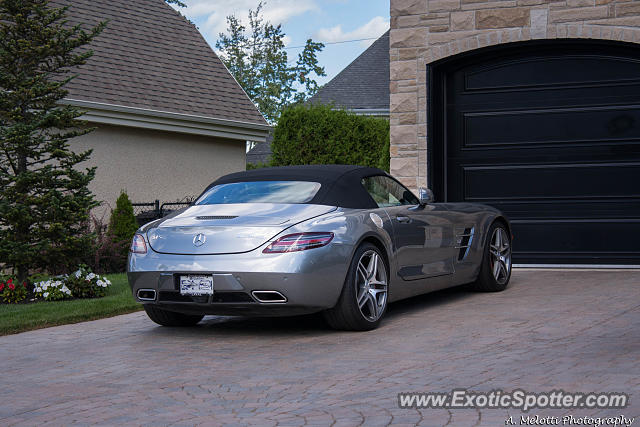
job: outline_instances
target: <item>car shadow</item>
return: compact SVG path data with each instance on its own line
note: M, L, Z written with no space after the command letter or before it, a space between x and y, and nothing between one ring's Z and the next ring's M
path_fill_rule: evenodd
M469 290L467 285L463 285L455 287L424 294L398 301L389 305L385 316L388 319L409 315L436 307L454 303L472 297L478 293Z
M196 327L182 328L154 327L150 332L161 336L220 336L299 337L325 335L339 333L330 328L325 322L321 314L316 314L281 317L252 317L230 316L206 316ZM455 303L472 297L478 293L468 290L467 286L459 286L422 295L395 302L389 305L385 318L386 322L440 306ZM382 325L384 329L384 320Z

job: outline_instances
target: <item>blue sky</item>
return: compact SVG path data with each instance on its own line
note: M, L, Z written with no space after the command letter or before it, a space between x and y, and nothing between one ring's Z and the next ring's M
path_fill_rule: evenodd
M274 24L281 23L287 36L285 40L288 47L289 60L294 62L300 50L292 47L303 45L308 38L327 43L332 43L358 39L378 38L389 28L389 0L266 0L263 11L265 18ZM210 45L214 47L220 31L224 31L226 24L226 15L233 14L246 24L248 9L255 9L259 0L182 0L189 6L179 10L195 23ZM319 84L326 83L368 47L374 40L327 44L319 56L320 64L325 67L326 77L318 79Z

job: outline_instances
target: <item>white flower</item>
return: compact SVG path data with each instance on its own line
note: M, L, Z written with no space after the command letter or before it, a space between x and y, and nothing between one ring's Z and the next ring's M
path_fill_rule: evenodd
M38 287L35 288L35 291L38 292L42 292L42 288L38 286Z
M91 280L95 278L97 276L93 273L91 273L86 276L86 280Z
M79 270L75 272L75 276L76 278L80 278L81 274L82 274L81 270Z
M45 292L43 295L44 298L47 298L49 296L49 292Z
M112 284L106 277L103 277L104 282L108 285L108 286Z

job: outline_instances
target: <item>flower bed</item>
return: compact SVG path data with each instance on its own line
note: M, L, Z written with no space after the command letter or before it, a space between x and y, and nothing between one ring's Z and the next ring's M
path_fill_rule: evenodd
M96 298L105 296L111 283L106 277L97 275L85 266L81 266L78 270L70 275L57 276L46 280L32 281L36 283L25 282L20 285L16 284L14 278L10 277L4 281L0 281L0 302L8 304L25 303L41 301L53 301L78 298Z

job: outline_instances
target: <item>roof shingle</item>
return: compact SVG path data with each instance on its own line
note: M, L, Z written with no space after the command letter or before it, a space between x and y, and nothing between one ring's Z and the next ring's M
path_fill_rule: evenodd
M348 109L389 109L389 30L356 59L316 93L309 101L313 103L331 104Z
M109 21L106 28L89 46L95 53L87 63L76 70L78 76L65 87L69 92L67 98L71 99L228 120L258 124L266 124L265 120L196 28L163 0L52 0L51 4L55 7L70 5L67 16L69 24L82 24L86 31L104 19Z

